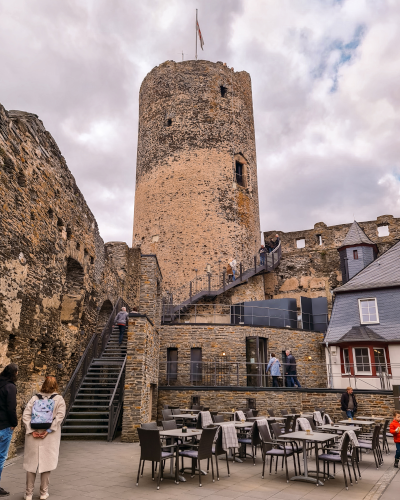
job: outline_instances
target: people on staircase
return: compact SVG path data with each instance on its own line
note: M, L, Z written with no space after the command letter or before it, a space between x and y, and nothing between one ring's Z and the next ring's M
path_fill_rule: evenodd
M233 281L235 281L236 277L236 269L237 263L234 257L233 257L229 263L230 267L231 265L232 271Z
M15 427L18 425L18 421L16 411L16 407L17 403L16 399L17 389L15 384L18 376L18 366L12 362L11 364L7 365L0 374L0 480L3 467L8 455L9 448ZM0 487L0 497L4 497L9 496L9 492Z
M45 380L41 388L39 393L32 397L24 410L22 419L26 428L26 432L24 456L24 462L23 467L27 472L25 500L32 500L34 485L37 473L41 474L40 483L40 500L44 500L48 498L49 494L48 490L49 486L50 472L57 468L61 435L61 425L64 419L66 411L66 407L65 402L62 396L58 394L58 385L55 376L46 376Z
M259 248L260 260L260 265L265 265L265 261L267 250L265 246L263 245L262 244L260 250Z
M115 325L117 325L119 329L119 345L123 344L122 343L126 328L128 320L128 316L129 316L128 312L126 311L126 307L122 307L120 312L117 315L115 319Z

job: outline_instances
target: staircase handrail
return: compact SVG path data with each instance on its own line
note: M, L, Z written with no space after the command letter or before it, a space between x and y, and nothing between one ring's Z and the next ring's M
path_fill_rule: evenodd
M117 310L123 306L129 308L125 301L120 297L119 297L107 322L100 335L96 331L92 336L73 373L62 395L66 402L66 411L63 424L64 423L79 391L84 378L87 373L91 363L95 358L100 356L104 351L106 345L111 334ZM100 350L99 347L99 339L100 341Z
M197 293L203 289L207 289L207 286L197 290L197 283L200 282L200 283L204 282L208 285L209 276L211 275L213 279L217 276L219 282L222 282L223 273L219 272L215 274L210 273L206 273L196 277L182 285L178 288L172 291L164 291L164 299L170 300L171 296L179 296L180 292L186 288L190 288L191 282L196 284L195 288ZM277 263L279 263L281 255L281 240L278 244L270 253L265 253L267 264L267 258L272 255L277 255L276 262L274 258L273 267L276 267ZM251 266L245 269L243 268L242 272L243 274L252 269L254 269L254 263ZM240 266L240 262L237 266L237 270ZM183 302L185 299L181 300L180 298L179 302ZM215 290L215 288L213 287L210 289ZM189 294L188 296L185 298L189 298Z
M112 441L120 411L123 402L124 378L126 361L126 357L125 357L112 395L109 405L109 412L108 435L108 441ZM118 403L115 413L114 410L114 399L116 395L118 388L120 389L118 396Z

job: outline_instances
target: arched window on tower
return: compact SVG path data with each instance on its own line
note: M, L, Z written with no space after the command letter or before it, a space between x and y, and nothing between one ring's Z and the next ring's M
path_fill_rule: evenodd
M61 307L61 322L78 326L82 315L84 294L84 272L83 268L79 262L69 257L67 261L66 278L64 286Z

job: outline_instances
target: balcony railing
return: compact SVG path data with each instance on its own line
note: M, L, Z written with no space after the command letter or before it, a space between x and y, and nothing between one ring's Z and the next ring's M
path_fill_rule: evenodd
M266 373L267 363L239 362L229 361L228 357L221 356L214 360L197 362L183 361L166 361L160 362L159 386L228 387L273 387L273 380L270 373ZM302 387L309 388L341 388L347 385L357 389L391 390L393 384L400 384L400 363L391 363L390 365L372 364L371 369L375 375L367 375L363 373L357 373L357 365L351 365L352 372L347 374L342 373L345 365L336 364L332 365L298 360L296 376ZM281 364L281 375L277 380L279 387L290 387L288 377L285 373L287 365Z
M178 307L178 304L163 304L162 313L162 323L182 324L186 323L205 324L225 324L258 326L279 327L299 329L312 325L314 331L326 332L329 319L327 313L315 315L304 312L300 314L297 309L293 310L270 307L246 305L240 304L235 305L202 303L200 304L188 304Z

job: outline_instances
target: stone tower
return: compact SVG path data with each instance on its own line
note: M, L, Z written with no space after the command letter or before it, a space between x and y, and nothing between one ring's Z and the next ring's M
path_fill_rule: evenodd
M378 253L377 245L367 237L367 236L355 220L349 230L342 244L338 249L340 257L340 263L341 267L343 284L350 280L354 276L372 262L374 261Z
M202 60L176 63L168 61L153 69L146 77L141 85L139 101L139 128L133 241L141 243L142 253L155 253L158 257L166 288L173 290L195 277L195 268L201 276L209 263L213 273L224 267L232 256L247 266L252 265L254 255L260 244L260 231L255 138L250 75L246 72L237 72L220 62L214 63Z

